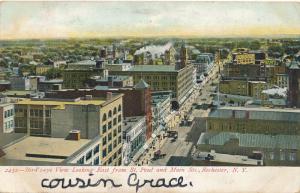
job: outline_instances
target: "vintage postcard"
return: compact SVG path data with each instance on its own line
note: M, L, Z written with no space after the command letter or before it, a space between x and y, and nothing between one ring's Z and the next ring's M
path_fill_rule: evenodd
M17 1L1 1L0 7L0 192L26 193L31 192L185 192L236 192L240 193L265 192L276 193L281 192L292 193L300 191L300 8L300 2L227 1Z

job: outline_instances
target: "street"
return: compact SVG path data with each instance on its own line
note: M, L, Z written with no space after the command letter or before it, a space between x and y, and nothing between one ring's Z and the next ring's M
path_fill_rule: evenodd
M156 166L186 166L191 165L191 156L190 156L192 149L197 142L199 138L200 134L206 130L205 125L205 117L207 117L210 111L209 107L207 110L201 109L197 109L193 108L192 103L197 103L198 105L205 104L210 104L212 101L212 95L211 95L213 87L211 83L217 79L216 73L218 72L218 68L216 64L211 73L207 78L207 81L201 86L199 90L195 90L198 94L194 101L185 104L184 109L192 109L192 111L186 115L190 116L194 116L194 120L190 126L181 126L177 125L173 130L178 132L178 137L175 141L170 138L165 139L164 143L159 147L162 154L166 154L166 156L162 158L149 162L149 165Z

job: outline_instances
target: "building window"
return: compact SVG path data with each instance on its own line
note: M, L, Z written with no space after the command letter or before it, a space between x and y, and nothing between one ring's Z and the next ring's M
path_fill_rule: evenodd
M99 145L97 145L94 149L94 155L98 153L99 151Z
M116 137L117 135L117 130L115 128L113 131L113 137Z
M111 118L112 116L112 111L110 110L108 114L108 118Z
M113 148L116 148L117 144L117 140L114 140L113 144Z
M283 161L285 160L285 152L280 152L280 160Z
M108 152L109 154L112 150L112 144L109 144L108 148Z
M102 130L102 134L106 133L107 129L106 125L107 124L103 125Z
M103 146L106 145L107 141L107 137L105 135L104 138L102 140L102 144Z
M118 107L118 111L119 113L122 109L120 104Z
M112 139L112 133L109 133L108 136L108 141L111 141Z
M118 163L119 166L123 165L122 164L122 158L119 158Z
M122 121L121 115L118 115L118 123Z
M113 158L114 159L116 159L117 155L117 153L114 153Z
M110 156L108 163L109 164L113 163L112 162L112 158Z
M102 121L106 121L107 119L106 113L104 113L102 120Z
M118 143L119 145L122 141L121 134L118 138Z
M97 156L94 160L94 164L92 165L99 165L99 157Z
M106 148L105 147L102 151L102 158L105 158L107 154Z
M51 111L49 110L47 110L45 111L46 117L50 117L51 115Z
M84 156L80 158L77 162L79 164L84 164Z
M117 118L114 118L113 121L113 125L114 127L117 123Z
M117 112L117 111L116 107L114 107L113 114L114 116Z
M290 162L291 161L296 161L296 153L295 152L291 152L289 155Z
M108 124L108 129L109 131L112 127L112 123L111 120Z
M92 150L90 150L86 155L86 161L88 161L92 156Z
M118 152L119 156L122 152L122 148L123 147L119 148Z
M122 129L121 130L121 125L119 125L118 128L118 133L121 133Z

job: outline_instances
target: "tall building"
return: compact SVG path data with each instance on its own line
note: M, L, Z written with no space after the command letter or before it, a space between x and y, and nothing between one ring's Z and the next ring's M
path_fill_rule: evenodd
M188 65L183 68L178 68L178 66L162 65L152 66L154 65L134 65L130 70L126 71L116 71L110 72L110 74L117 75L125 75L133 77L133 83L136 84L142 79L149 84L151 91L172 91L172 96L174 103L178 103L180 106L184 102L193 91L194 79L193 75L194 69L193 65Z
M229 57L230 62L224 66L224 70L223 72L225 77L237 77L252 78L261 79L266 77L266 66L264 62L267 56L263 51L251 51L244 49L238 49L237 52L232 53Z
M152 125L151 102L151 91L148 84L142 80L132 88L108 89L100 90L93 89L85 90L67 90L57 91L49 93L45 93L47 98L66 98L64 99L82 97L87 95L91 95L93 97L97 97L105 95L108 93L123 94L123 111L124 117L142 116L146 116L146 124L147 128L146 133L148 140L152 134Z
M180 53L180 62L181 68L185 68L187 66L188 60L188 53L187 49L184 44L181 46Z
M118 94L106 93L106 95L98 95L98 98L94 98L90 95L76 98L67 96L63 98L28 99L21 101L16 104L16 113L15 117L16 123L16 127L15 131L18 133L26 133L32 136L39 136L63 139L87 139L92 140L98 137L99 151L99 155L102 165L121 165L122 161L122 127L123 113L122 94ZM79 161L82 165L84 162Z
M295 61L293 61L289 64L288 69L288 106L291 107L300 107L300 71L299 62Z
M243 133L264 134L279 135L277 134L288 135L300 135L300 110L296 109L282 109L266 108L258 107L260 108L248 107L232 107L228 106L219 108L211 113L207 119L207 132L236 132Z
M108 74L108 72L103 66L99 65L100 66L95 65L97 66L93 68L79 69L68 68L64 70L63 75L63 88L72 89L86 88L87 87L87 83L91 76L107 76Z

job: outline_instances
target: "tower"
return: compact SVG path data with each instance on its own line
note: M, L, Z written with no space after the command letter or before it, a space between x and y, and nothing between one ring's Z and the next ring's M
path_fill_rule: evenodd
M187 47L186 49L185 44L182 44L180 51L180 57L181 65L180 63L181 67L181 68L185 68L187 64L188 58Z

